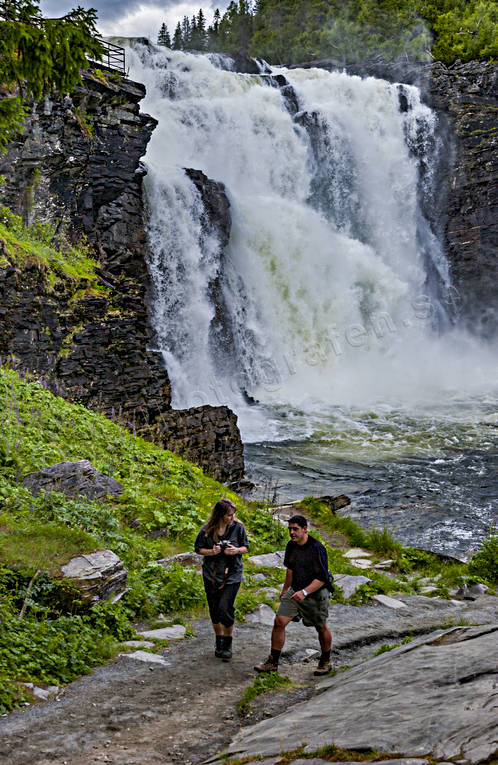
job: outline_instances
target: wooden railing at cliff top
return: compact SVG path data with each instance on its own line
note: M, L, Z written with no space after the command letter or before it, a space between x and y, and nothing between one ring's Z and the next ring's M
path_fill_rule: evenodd
M90 56L88 61L98 63L107 69L118 72L124 76L126 75L125 48L110 42L98 35L94 38L99 41L103 49L102 59L94 59ZM30 21L34 24L41 26L45 21L63 21L66 17L65 16L58 18L31 17ZM11 18L8 13L2 12L2 8L0 5L0 18L8 19Z

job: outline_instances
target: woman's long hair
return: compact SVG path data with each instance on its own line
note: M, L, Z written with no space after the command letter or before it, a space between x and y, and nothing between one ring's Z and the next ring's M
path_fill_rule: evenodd
M205 537L212 535L216 541L218 538L218 529L224 516L231 510L236 510L236 507L234 503L227 499L221 499L216 503L211 512L211 514L205 526Z

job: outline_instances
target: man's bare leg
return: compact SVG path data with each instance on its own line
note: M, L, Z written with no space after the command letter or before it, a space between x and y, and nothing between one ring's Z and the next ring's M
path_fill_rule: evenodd
M316 628L317 630L319 640L322 653L330 652L332 643L332 635L328 627L326 625L321 628Z
M320 628L316 628L317 631L321 649L321 655L317 667L314 672L314 675L319 676L323 676L327 674L331 671L330 657L332 640L332 636L330 631L326 625Z
M272 631L271 642L271 646L272 650L276 650L281 651L284 645L285 641L285 632L286 626L290 623L291 619L277 614L274 621L274 625Z

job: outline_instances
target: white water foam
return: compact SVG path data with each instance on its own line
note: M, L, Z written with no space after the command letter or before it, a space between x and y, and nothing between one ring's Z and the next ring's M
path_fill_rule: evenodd
M269 407L283 405L306 412L326 412L336 405L374 407L382 403L409 409L491 391L496 381L496 353L455 328L442 336L434 331L435 318L445 310L427 286L426 262L429 258L440 279L440 294L449 289L448 267L435 237L421 218L418 196L418 161L414 146L434 143L435 117L414 87L402 86L408 108L401 112L398 85L319 70L280 70L296 90L299 112L294 118L280 91L264 77L238 74L218 67L209 57L163 50L152 53L130 52L131 76L147 85L144 108L159 120L146 155L153 295L151 303L152 321L172 382L175 407L226 403L236 410L245 440L265 440L307 435L314 429L300 416L285 423L259 408L245 405L242 389ZM222 256L215 233L205 231L204 210L198 191L183 171L188 166L202 171L210 178L224 183L231 206L232 229L228 251ZM210 285L219 278L230 337L229 348L213 348L212 328L215 312Z

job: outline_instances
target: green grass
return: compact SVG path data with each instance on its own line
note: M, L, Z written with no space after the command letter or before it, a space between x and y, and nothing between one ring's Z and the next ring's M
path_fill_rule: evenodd
M22 568L26 567L45 570L54 575L60 574L60 566L65 564L74 556L82 552L91 552L97 548L98 544L92 535L80 529L75 529L52 523L29 522L17 521L10 515L3 512L0 516L0 561L7 562L12 566Z
M64 236L57 234L54 227L47 223L39 223L27 226L23 224L21 218L13 213L5 206L0 206L0 243L1 247L0 268L12 265L19 267L36 266L50 285L59 280L73 284L84 281L84 293L106 294L107 290L97 282L94 270L98 263L88 247L83 244L77 245L71 244Z
M256 676L252 684L244 692L237 706L238 713L245 711L252 700L258 696L282 687L287 687L293 684L286 675L280 675L276 672L271 672Z

